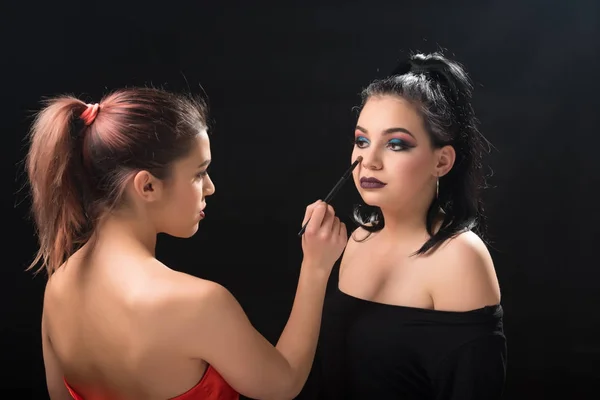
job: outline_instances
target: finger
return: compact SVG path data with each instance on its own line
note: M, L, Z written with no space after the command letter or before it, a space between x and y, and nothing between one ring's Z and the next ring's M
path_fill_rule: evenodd
M327 211L326 203L321 202L315 206L310 217L305 233L312 234L316 233L319 229L322 223L324 217Z
M318 204L322 202L321 200L318 200L313 203L307 206L305 212L305 213L301 226L303 226L307 223L311 216L315 208Z
M340 228L341 222L338 217L335 217L333 223L332 228L332 232L334 236L338 236L340 233Z
M335 212L332 206L331 205L327 205L327 211L325 215L321 224L321 232L326 236L327 236L331 235L332 231L333 224L336 217L335 216Z

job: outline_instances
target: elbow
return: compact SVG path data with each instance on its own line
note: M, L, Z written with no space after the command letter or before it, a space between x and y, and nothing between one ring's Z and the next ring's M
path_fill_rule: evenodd
M274 390L266 396L260 398L263 400L292 400L299 395L304 384L299 378L297 372L286 362L285 367L280 370L281 374L277 384L272 387Z
M289 383L286 387L279 400L291 400L296 398L301 392L306 382L306 376L303 380L299 375L300 375L297 371L293 371L290 367L290 374Z
M272 400L292 400L296 398L300 393L302 388L302 386L298 386L294 381L294 383L281 393L277 398Z
M286 391L282 391L279 393L275 394L275 393L269 396L262 397L259 399L264 400L293 400L300 392L301 391L297 391L297 393L293 393L293 391L288 390Z

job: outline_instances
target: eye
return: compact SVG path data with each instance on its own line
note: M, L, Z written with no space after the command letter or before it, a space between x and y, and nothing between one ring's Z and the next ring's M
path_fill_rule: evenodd
M196 174L196 178L199 179L201 179L207 176L208 174L208 169L207 169L205 170L204 170Z
M368 139L362 136L357 136L355 139L355 144L358 148L362 148L366 147L369 143Z
M411 147L412 147L404 141L400 139L396 138L392 139L388 142L388 147L393 151L400 151L405 150Z

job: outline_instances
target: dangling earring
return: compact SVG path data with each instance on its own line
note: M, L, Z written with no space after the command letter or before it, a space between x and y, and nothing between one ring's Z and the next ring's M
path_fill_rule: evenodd
M439 200L439 176L437 176L436 183L436 200Z

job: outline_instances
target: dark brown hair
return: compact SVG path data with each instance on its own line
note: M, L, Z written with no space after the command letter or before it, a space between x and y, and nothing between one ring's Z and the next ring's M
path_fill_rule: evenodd
M147 170L159 179L168 178L172 162L188 154L193 139L203 130L207 129L206 105L202 99L171 93L157 88L128 88L111 92L100 101L96 118L87 126L80 117L88 107L86 103L70 95L61 96L50 99L36 116L30 134L30 148L25 162L32 194L32 209L40 244L37 256L26 270L31 270L39 264L36 273L45 268L50 275L80 247L90 239L100 217L121 203L125 182L139 170Z

